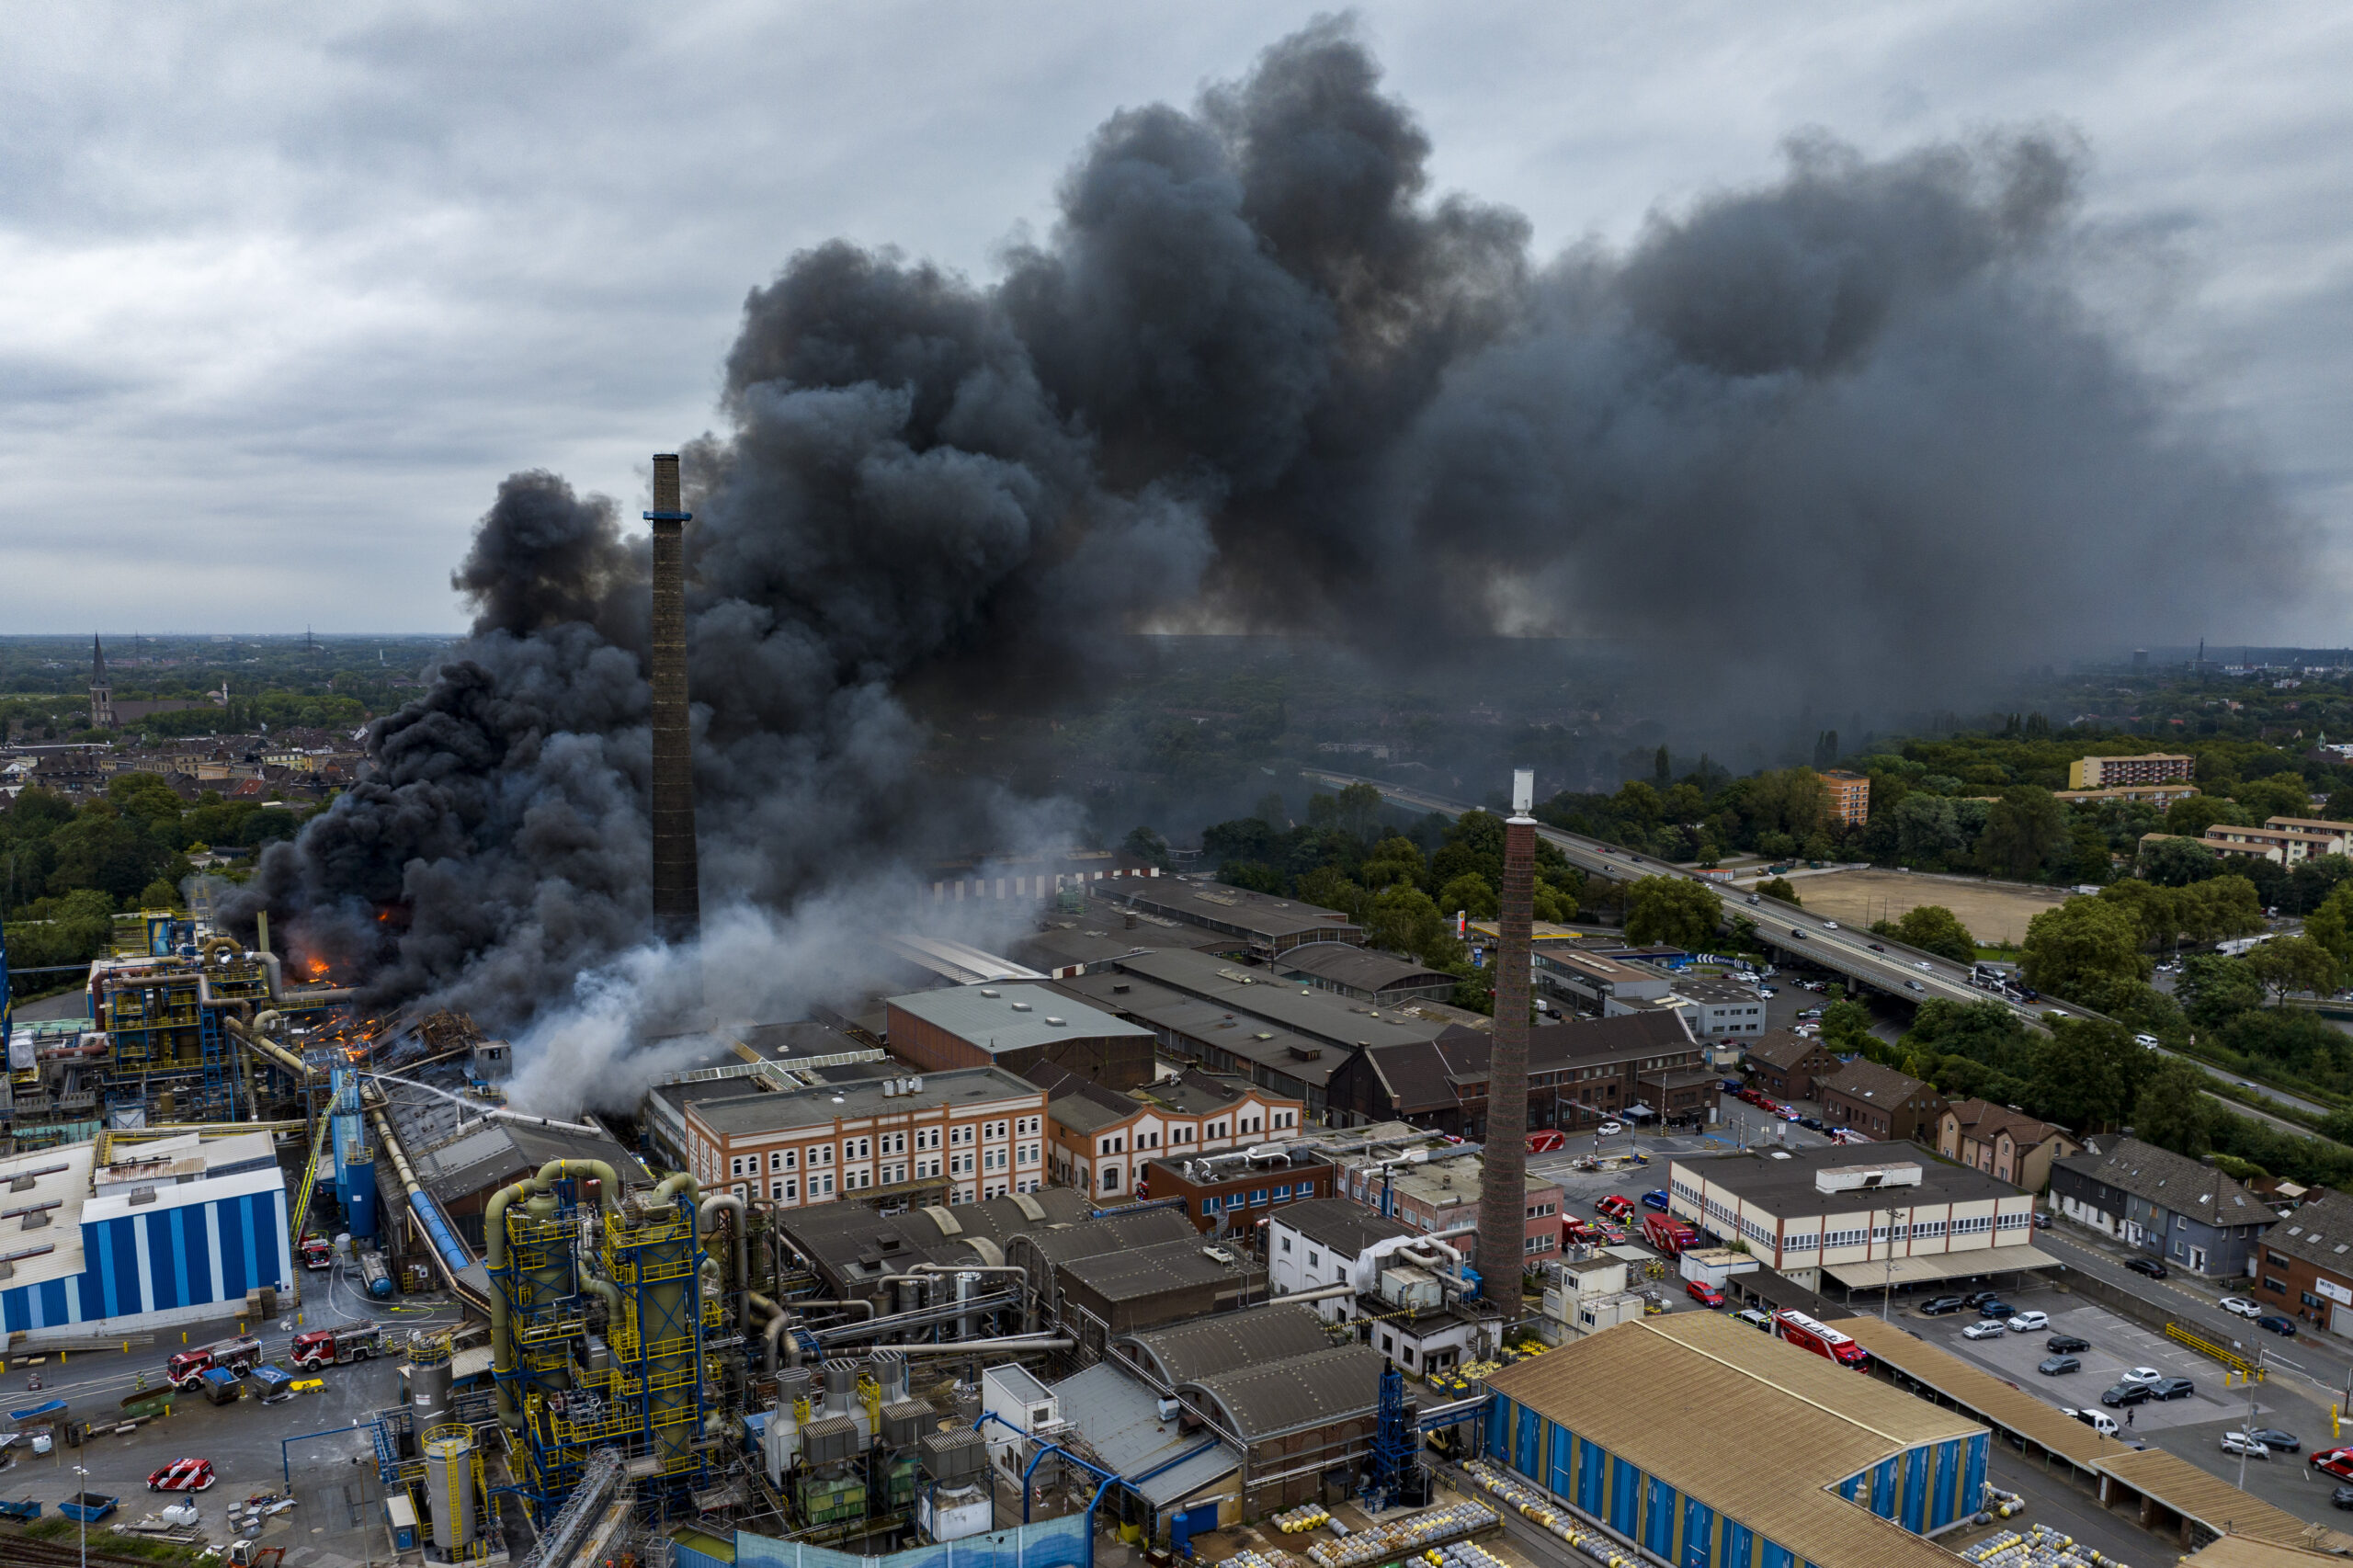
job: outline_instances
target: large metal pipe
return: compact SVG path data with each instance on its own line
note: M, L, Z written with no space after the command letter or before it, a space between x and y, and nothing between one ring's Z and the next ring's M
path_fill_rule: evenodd
M797 1321L796 1310L779 1311L764 1331L763 1376L772 1378L777 1375L779 1342ZM857 1307L862 1310L868 1319L874 1316L873 1303L869 1300L854 1299L801 1301L790 1303L792 1309L824 1306ZM799 1342L793 1341L784 1354L789 1366L799 1366Z
M617 1212L620 1181L613 1167L601 1160L557 1159L547 1162L534 1176L515 1181L494 1195L485 1210L485 1265L493 1277L489 1296L490 1337L493 1360L494 1403L501 1424L519 1431L523 1416L515 1404L509 1382L515 1367L506 1298L496 1278L507 1265L506 1210L515 1199L548 1190L556 1181L568 1175L587 1175L598 1179L601 1206Z
M682 509L678 455L656 453L653 460L653 509L644 514L653 534L651 642L652 750L651 810L653 867L652 904L655 924L670 942L690 942L699 936L699 879L696 841L684 601L683 528L692 516Z
M247 1047L293 1075L298 1084L314 1075L313 1070L291 1053L269 1040L261 1031L260 1020L251 1026L233 1017L224 1017L222 1022L232 1036ZM272 1014L265 1013L262 1017L270 1017Z
M472 1295L469 1288L457 1272L472 1262L472 1255L415 1174L381 1105L367 1108L379 1137L379 1148L390 1156L413 1211L426 1233L434 1263L453 1293L464 1300Z
M894 1352L904 1355L951 1355L981 1350L1026 1352L1074 1348L1076 1342L1068 1336L1015 1335L1011 1336L937 1343L915 1343L892 1346Z
M731 1211L733 1272L730 1284L737 1298L737 1334L748 1338L751 1331L748 1266L747 1209L744 1199L731 1193L720 1193L704 1198L699 1209L699 1230L706 1234L712 1229L718 1213Z
M1029 1289L1030 1276L1027 1267L1017 1265L949 1265L926 1262L914 1265L911 1273L920 1276L947 1277L968 1274L978 1275L1015 1275L1022 1279L1023 1333L1032 1332L1036 1329L1034 1301Z

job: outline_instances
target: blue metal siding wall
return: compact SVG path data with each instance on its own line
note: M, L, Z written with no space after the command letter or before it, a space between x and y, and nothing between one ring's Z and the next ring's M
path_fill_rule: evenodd
M221 1301L236 1302L256 1286L278 1284L288 1278L282 1191L274 1189L153 1212L133 1214L80 1226L85 1263L80 1275L0 1290L0 1331L48 1328ZM221 1289L213 1289L217 1264Z
M1682 1568L1709 1568L1713 1540L1715 1515L1711 1507L1686 1494L1684 1507L1683 1548L1680 1562Z
M1988 1456L1989 1434L1980 1432L1968 1438L1968 1455L1958 1513L1975 1512L1983 1498Z
M1927 1446L1908 1450L1904 1457L1905 1467L1902 1524L1907 1529L1918 1534L1927 1528L1928 1487L1932 1452Z
M1642 1540L1645 1548L1664 1558L1670 1558L1674 1546L1677 1494L1674 1489L1654 1477L1649 1477L1647 1506Z

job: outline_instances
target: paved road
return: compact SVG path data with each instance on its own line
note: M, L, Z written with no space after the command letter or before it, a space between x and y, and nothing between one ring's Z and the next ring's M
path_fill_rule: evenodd
M1852 980L1914 1005L1931 996L1972 1004L1996 999L1970 983L1970 968L1866 931L1857 931L1779 901L1750 894L1745 907L1736 895L1726 906L1756 921L1759 939L1792 959L1835 971ZM1537 831L1581 869L1622 881L1655 875L1701 880L1674 865L1546 825ZM1396 802L1449 815L1475 808L1468 803L1355 775L1307 768L1307 776L1339 785L1368 783ZM2101 1017L2088 1009L2044 996L2032 1004L2009 1002L2012 1012L2029 1027L2040 1028L2046 1013L2086 1018ZM2325 1109L2288 1093L2234 1075L2229 1080L2289 1108L2324 1115ZM2227 1107L2291 1134L2311 1136L2309 1128L2216 1096ZM2212 1076L2226 1077L2195 1058L2181 1057Z

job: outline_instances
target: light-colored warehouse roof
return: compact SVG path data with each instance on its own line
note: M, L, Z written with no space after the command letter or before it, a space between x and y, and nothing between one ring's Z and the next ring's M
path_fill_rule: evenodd
M1071 1039L1150 1037L1150 1030L1091 1006L1063 992L1036 985L1009 983L1002 985L964 985L911 994L888 999L888 1006L993 1053L1017 1051Z
M1489 1386L1736 1519L1820 1568L1951 1568L1950 1553L1825 1489L1905 1448L1982 1431L1976 1423L1728 1319L1693 1312L1628 1323L1490 1374ZM1760 1441L1770 1444L1772 1463L1757 1463ZM1630 1387L1643 1391L1639 1401L1624 1396Z
M1235 1470L1240 1462L1233 1448L1219 1439L1204 1449L1199 1433L1184 1431L1178 1419L1160 1417L1157 1394L1110 1362L1099 1362L1052 1386L1065 1418L1074 1423L1084 1442L1107 1467L1123 1475L1144 1477L1135 1487L1156 1507L1165 1507Z
M1834 1319L1829 1324L1858 1341L1876 1358L1917 1383L2088 1471L2101 1458L2128 1452L2128 1445L2101 1436L2038 1398L1902 1328L1871 1316Z
M2101 1460L2097 1467L2185 1517L2191 1518L2216 1534L2229 1533L2287 1545L2306 1546L2339 1553L2353 1546L2353 1538L2303 1520L2161 1449L2129 1450Z

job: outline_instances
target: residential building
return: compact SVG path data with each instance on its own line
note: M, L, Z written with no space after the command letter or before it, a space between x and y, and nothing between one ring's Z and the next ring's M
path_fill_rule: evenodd
M963 1203L1034 1191L1047 1183L1044 1134L1047 1092L1000 1067L979 1067L926 1074L918 1077L828 1085L793 1092L763 1092L686 1104L688 1168L707 1190L764 1199L781 1210L824 1204L844 1196L881 1198L946 1187L949 1203Z
M1130 1189L1143 1163L1164 1153L1178 1156L1279 1142L1298 1136L1303 1107L1300 1100L1273 1096L1245 1080L1187 1068L1176 1079L1121 1094L1074 1074L1044 1068L1033 1080L1048 1092L1048 1169L1051 1180L1110 1198Z
M1849 827L1863 825L1869 819L1870 781L1868 776L1848 770L1833 769L1820 772L1818 776L1825 788L1827 814L1841 825Z
M1213 1154L1147 1156L1138 1169L1134 1197L1139 1201L1181 1200L1184 1211L1198 1232L1249 1238L1257 1226L1286 1205L1333 1196L1336 1173L1327 1160L1296 1141L1267 1153L1240 1150Z
M2195 786L2188 783L2157 785L2122 786L2096 790L2073 790L2053 791L2053 798L2064 803L2100 803L2110 801L2147 804L2163 811L2177 801L2194 797L2200 793Z
M1691 977L1676 979L1669 993L1670 1002L1682 1004L1693 1036L1703 1040L1738 1040L1745 1037L1760 1037L1765 1030L1766 1003L1755 989L1726 980L1704 977Z
M2353 1195L2330 1190L2294 1210L2263 1233L2252 1294L2268 1307L2346 1338L2353 1338Z
M1815 1036L1800 1035L1789 1028L1770 1030L1747 1046L1746 1058L1752 1086L1783 1100L1812 1099L1817 1084L1836 1074L1844 1065Z
M1365 948L1336 942L1316 942L1299 945L1285 951L1272 967L1286 978L1313 988L1333 992L1343 997L1384 1007L1396 1007L1415 1000L1445 1002L1452 996L1456 982L1454 975Z
M1362 945L1364 930L1339 913L1294 899L1280 898L1201 879L1189 877L1095 884L1092 892L1125 908L1196 926L1233 938L1235 949L1268 960L1302 944L1326 941Z
M2195 777L2196 757L2181 754L2147 754L2124 756L2086 756L2070 763L2068 787L2074 790L2094 790L2114 787L2189 783Z
M2081 1153L2081 1144L2063 1130L2010 1108L1971 1097L1948 1104L1938 1119L1937 1144L1940 1154L2037 1194L2048 1185L2052 1161Z
M1816 1568L1951 1568L1953 1554L1925 1538L1976 1513L1990 1450L1990 1433L1970 1418L1720 1314L1691 1312L1630 1322L1489 1373L1484 1451L1617 1543L1594 1556L1673 1564L1810 1564Z
M1584 1131L1639 1107L1677 1123L1705 1120L1716 1076L1677 1008L1538 1026L1529 1032L1528 1126ZM1332 1074L1328 1094L1332 1118L1354 1125L1402 1120L1441 1132L1470 1138L1483 1136L1491 1040L1486 1032L1455 1025L1429 1041L1362 1050L1352 1054Z
M998 985L954 985L892 997L886 1002L886 1035L892 1054L929 1073L994 1065L1018 1075L1053 1068L1086 1077L1116 1090L1149 1084L1154 1074L1152 1030L1088 1006L1065 993L1041 985L1009 983Z
M1877 1141L1932 1142L1938 1135L1938 1120L1948 1102L1927 1084L1859 1056L1831 1077L1815 1081L1815 1096L1826 1125L1853 1129Z
M1867 1148L1834 1145L1673 1160L1668 1175L1670 1213L1723 1242L1741 1241L1760 1262L1816 1290L1825 1273L1853 1290L2054 1266L2056 1260L2032 1248L2032 1196L1981 1172L1941 1163L1919 1145L1895 1143Z
M2052 1162L2049 1182L2052 1205L2061 1214L2178 1267L2217 1279L2237 1279L2250 1274L2262 1235L2279 1218L2256 1194L2216 1168L2133 1139L2085 1139L2085 1153Z
M2267 859L2289 867L2327 855L2347 853L2347 835L2353 829L2331 824L2323 827L2281 825L2282 819L2274 819L2264 826L2248 826L2218 823L2210 824L2197 843L2218 856ZM2152 837L2168 836L2162 835L2143 835L2143 842Z

